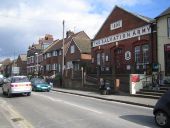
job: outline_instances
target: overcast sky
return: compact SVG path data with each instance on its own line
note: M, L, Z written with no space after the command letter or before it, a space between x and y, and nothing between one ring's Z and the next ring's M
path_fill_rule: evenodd
M108 0L0 0L0 60L9 57L14 58L14 54L17 57L19 54L26 53L28 46L33 44L37 42L39 38L44 36L46 34L52 34L54 37L54 39L62 39L62 21L65 20L66 30L71 30L76 32L84 30L92 39L96 33L111 12L115 5L122 7L132 12L136 13L152 18L154 18L170 6L170 1L168 0Z

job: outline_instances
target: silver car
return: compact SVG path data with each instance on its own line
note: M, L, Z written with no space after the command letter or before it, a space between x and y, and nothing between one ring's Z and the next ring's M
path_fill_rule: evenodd
M2 90L3 94L9 96L7 97L11 97L13 93L14 94L24 94L30 96L31 94L32 87L31 82L29 82L28 78L25 76L14 76L12 77L11 77L7 79L4 80L4 85L3 83Z

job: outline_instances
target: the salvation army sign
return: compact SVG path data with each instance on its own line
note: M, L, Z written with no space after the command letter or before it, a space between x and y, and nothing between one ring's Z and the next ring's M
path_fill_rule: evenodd
M126 51L125 54L125 60L130 60L131 58L131 52L130 51Z

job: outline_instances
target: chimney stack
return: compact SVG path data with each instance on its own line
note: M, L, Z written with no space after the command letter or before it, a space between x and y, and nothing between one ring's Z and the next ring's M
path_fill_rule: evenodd
M74 35L74 32L73 32L69 30L69 31L66 32L66 38L67 38L72 35Z

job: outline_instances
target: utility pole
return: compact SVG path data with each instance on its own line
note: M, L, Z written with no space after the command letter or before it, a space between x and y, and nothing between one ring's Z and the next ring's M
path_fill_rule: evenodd
M64 72L64 31L65 25L65 21L63 19L63 39L62 46L63 44L62 49L62 83L63 85Z

